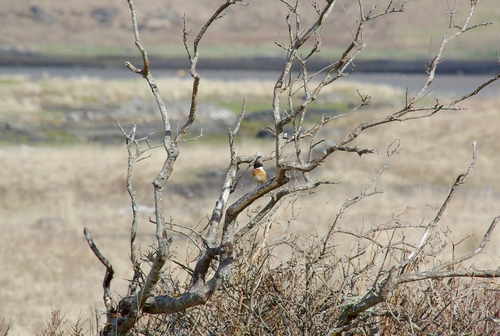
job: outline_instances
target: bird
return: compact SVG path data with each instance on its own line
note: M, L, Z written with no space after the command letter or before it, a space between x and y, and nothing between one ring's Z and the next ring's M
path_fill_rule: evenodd
M254 168L252 174L253 180L259 184L261 184L267 181L267 176L262 164L260 162L256 162L255 164L254 162Z

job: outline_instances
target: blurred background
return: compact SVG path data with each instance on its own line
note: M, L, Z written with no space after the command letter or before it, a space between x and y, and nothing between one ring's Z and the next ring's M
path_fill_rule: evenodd
M125 187L127 153L117 121L128 131L132 123L138 123L138 136L153 133L152 140L157 142L161 124L148 84L124 66L125 60L141 67L141 57L134 44L129 7L125 0L36 0L3 1L0 11L3 32L0 36L0 255L0 298L0 318L11 325L12 335L39 333L54 310L59 310L73 323L80 317L91 329L94 308L103 308L101 283L104 269L90 251L82 234L83 227L89 227L100 249L116 268L113 290L123 295L131 275L128 258L130 207ZM355 196L384 164L386 147L399 138L404 149L393 161L391 168L376 184L386 192L350 211L345 220L352 228L389 223L394 220L420 223L431 219L457 174L464 172L470 161L472 140L478 140L478 163L471 177L448 210L441 226L444 233L449 227L456 242L469 237L457 247L460 252L474 249L494 216L498 215L500 196L498 125L500 121L500 85L496 82L462 105L463 111L443 112L432 118L369 130L355 143L360 146L381 149L378 156L358 158L344 153L328 159L316 177L343 181L340 185L321 188L316 194L301 198L299 217L294 214L294 234L306 236L325 231L345 197ZM275 44L287 44L286 6L280 1L252 0L248 6L234 5L209 30L201 43L198 72L201 76L198 120L190 131L193 138L203 130L203 138L182 144L181 155L166 191L167 217L185 225L204 226L219 191L227 162L227 127L233 127L241 110L243 97L247 96L247 114L237 139L239 153L246 155L273 151L273 141L262 128L273 123L269 115L273 87L283 64L284 51ZM404 105L406 91L416 93L425 81L425 66L432 58L448 25L447 18L452 1L412 0L406 6L406 12L388 15L368 23L366 33L367 48L357 57L352 75L325 89L322 96L309 109L312 124L323 115L332 116L347 112L359 103L359 93L372 95L372 104L351 117L329 124L321 136L334 142L366 119L393 113ZM151 69L171 115L174 130L184 124L192 83L183 42L183 16L190 46L202 25L224 1L210 0L185 0L135 1L142 43L151 57ZM469 92L499 72L497 52L500 47L500 7L495 0L481 0L470 24L494 23L465 33L448 46L428 95L420 102L423 106L449 102ZM321 51L310 63L310 71L318 71L338 59L351 40L358 13L357 1L339 1L322 33ZM135 168L134 183L140 204L141 220L138 237L145 251L154 238L154 226L148 223L153 207L151 183L166 156L160 148ZM475 266L487 268L498 268L499 252L494 243ZM316 13L308 1L300 1L302 27L313 24ZM459 2L454 24L461 25L469 12L468 1ZM175 235L174 251L181 259L191 246ZM245 175L234 199L253 187L250 177ZM285 226L275 225L273 234L280 236ZM272 177L273 161L264 164ZM376 2L366 1L366 9Z

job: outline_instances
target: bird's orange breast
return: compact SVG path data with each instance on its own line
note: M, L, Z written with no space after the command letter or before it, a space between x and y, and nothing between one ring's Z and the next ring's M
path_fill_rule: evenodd
M265 171L260 167L253 170L252 175L253 179L258 183L262 183L266 182L267 178Z

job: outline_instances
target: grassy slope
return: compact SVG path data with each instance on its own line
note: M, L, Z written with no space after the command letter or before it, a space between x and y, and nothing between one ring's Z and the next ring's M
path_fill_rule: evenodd
M98 0L79 1L73 0L63 2L52 0L24 0L3 3L0 13L3 25L8 27L9 33L0 35L0 44L19 45L36 49L45 53L80 56L91 55L129 54L134 49L128 7L123 1L116 0L108 1L104 4ZM204 54L221 57L276 53L278 49L273 43L284 40L286 33L284 5L279 1L253 0L249 6L233 6L222 20L217 21L207 34L202 45ZM446 27L446 16L449 0L421 0L408 2L406 13L394 14L372 23L368 26L369 48L361 57L368 58L383 58L412 59L418 57L428 58L429 45L434 48ZM143 41L151 52L165 56L183 56L182 39L182 16L186 14L188 27L192 32L190 38L194 37L202 23L209 17L221 2L210 0L191 1L175 0L165 2L137 0L136 4ZM337 5L331 19L323 32L323 56L327 58L335 57L351 38L349 27L355 24L357 10L355 2L348 2ZM499 44L498 27L486 27L479 33L469 33L450 49L450 58L491 59ZM499 23L500 9L495 0L483 0L475 12L474 23L488 21ZM93 10L108 8L114 16L108 22L100 23L92 16ZM305 0L301 9L304 24L311 23L313 11ZM456 19L459 24L468 8L463 8ZM37 18L31 8L36 5L41 13ZM365 7L370 7L374 0L368 0Z

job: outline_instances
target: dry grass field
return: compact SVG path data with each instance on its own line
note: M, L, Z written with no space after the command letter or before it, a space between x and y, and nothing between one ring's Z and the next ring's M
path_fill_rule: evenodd
M89 249L82 233L84 227L89 227L99 248L113 264L116 270L113 288L117 293L125 293L128 279L131 275L128 260L129 225L131 214L125 187L126 151L124 147L92 144L42 145L3 144L0 148L0 253L2 300L0 316L11 323L11 335L29 335L39 332L53 309L62 311L73 323L79 316L93 323L93 309L103 307L101 285L104 269ZM400 124L393 124L364 132L357 142L360 146L380 149L380 154L360 158L353 154L340 153L329 158L318 173L325 177L341 180L341 184L322 187L314 195L300 195L297 202L278 213L272 234L280 236L286 228L279 221L289 218L292 210L297 216L290 229L305 239L316 233L323 232L345 198L355 196L384 164L386 147L396 139L400 139L403 151L392 160L390 168L376 183L376 188L385 190L383 194L371 197L350 209L341 225L352 229L388 223L396 217L414 223L432 219L435 209L445 198L448 188L458 174L464 172L470 163L472 140L478 140L478 162L470 179L457 194L440 225L441 230L450 229L453 233L450 237L455 243L467 236L471 236L458 246L458 253L474 249L494 217L500 214L500 178L498 174L500 145L498 141L500 118L500 97L473 99L464 105L466 111L444 112L432 118ZM167 218L186 225L204 225L216 198L228 158L228 150L225 142L202 139L185 143L165 194ZM147 93L146 85L142 91L104 82L86 86L90 80L58 82L68 95L54 100L44 90L52 90L57 95L56 85L48 79L44 82L20 82L15 85L29 85L11 96L4 94L3 103L18 108L15 114L39 120L50 114L43 106L58 104L98 103L99 99L120 96L114 102L128 99L129 95ZM392 111L403 96L397 89L350 84L332 89L349 93L358 88L374 95L374 106L360 111L348 118L338 120L327 127L328 135L334 138L344 134L363 120ZM154 178L164 158L163 151L156 149L148 160L140 162L135 168L134 183L141 208L141 219L138 238L145 251L154 238L154 225L147 223L152 210L152 188L149 182ZM495 268L500 266L499 230L487 251L476 260L476 267ZM237 139L239 152L248 155L272 150L273 142L251 138ZM255 84L233 85L207 82L201 98L222 96L233 88L250 87ZM183 239L174 235L175 249L180 255L192 247ZM238 195L253 187L251 180L245 177ZM269 89L249 96L257 100L268 99ZM273 83L258 83L257 88L266 88ZM266 168L272 173L273 162L265 162ZM343 248L350 249L349 242L339 241ZM80 91L72 96L72 87L80 87ZM236 98L243 93L230 91ZM86 93L91 97L86 100L80 97Z

